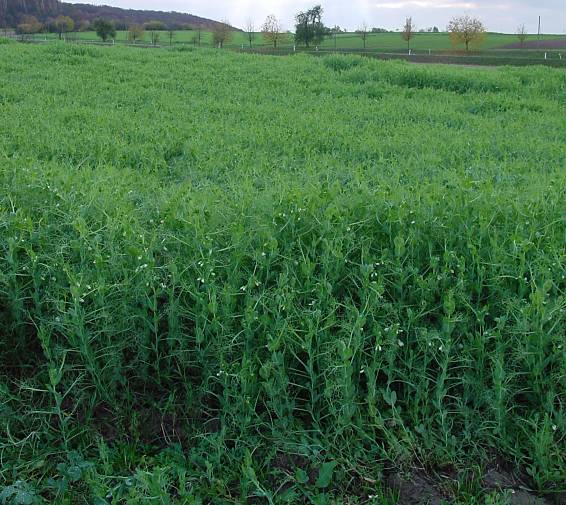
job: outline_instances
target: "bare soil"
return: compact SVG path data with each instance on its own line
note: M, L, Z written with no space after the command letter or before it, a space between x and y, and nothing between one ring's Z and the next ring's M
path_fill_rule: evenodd
M443 476L442 478L430 476L423 472L416 471L394 473L388 476L385 484L399 495L398 505L441 505L447 503L453 503L453 499L447 491L450 487L448 481L456 477ZM554 496L549 499L539 497L511 473L499 468L494 467L486 472L481 481L481 486L486 494L492 491L508 492L508 505L551 505L562 503L563 496Z

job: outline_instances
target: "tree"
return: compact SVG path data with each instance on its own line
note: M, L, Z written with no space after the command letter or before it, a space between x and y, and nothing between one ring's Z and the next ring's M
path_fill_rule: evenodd
M78 31L83 32L87 31L90 29L91 25L89 21L87 20L80 20L77 27Z
M470 44L478 45L482 43L485 37L485 28L481 20L467 16L456 17L452 19L448 25L447 30L454 45L461 43L465 44L466 51L469 51Z
M128 41L134 44L139 40L143 40L144 36L144 30L142 26L138 24L134 24L129 26L128 32L128 36L127 34Z
M59 39L63 39L63 34L74 30L75 25L74 20L67 16L59 15L54 21L54 25L59 35Z
M324 26L322 20L323 8L319 5L316 6L304 12L300 12L296 16L295 41L308 47L312 44L320 44L326 36L330 34L329 29Z
M23 16L21 23L17 27L17 32L21 34L28 34L28 35L37 33L42 32L43 26L38 20L35 16Z
M253 42L255 39L255 27L252 19L248 19L246 23L245 30L248 40L249 44L249 47L252 48Z
M521 47L523 47L525 42L528 37L528 33L524 23L517 28L516 34L520 42Z
M57 32L57 28L55 23L55 19L51 17L48 17L43 24L44 26L44 30L45 30L50 33L55 33Z
M414 38L415 34L414 30L415 30L411 17L407 17L405 21L405 22L401 36L407 43L408 50L410 51L410 42L412 38Z
M164 31L168 28L166 26L163 22L156 20L151 20L153 21L146 22L144 25L144 29L148 31Z
M231 40L232 36L232 30L230 25L227 20L223 20L222 22L215 25L212 31L213 38L213 42L214 46L219 48L223 48L225 44Z
M148 22L144 24L144 29L150 32L151 36L151 44L156 46L159 41L160 36L159 32L164 31L168 28L166 26L163 22L154 20Z
M435 25L432 29L432 32L435 33L439 33L439 28L436 26Z
M262 34L264 39L275 48L277 48L277 44L283 35L280 21L273 15L269 15L262 26Z
M98 18L93 22L92 26L95 31L100 38L105 42L110 38L116 38L116 31L114 23L112 21L102 18Z
M366 43L369 31L367 24L365 22L356 30L356 34L357 34L362 38L363 42L363 48L366 49Z

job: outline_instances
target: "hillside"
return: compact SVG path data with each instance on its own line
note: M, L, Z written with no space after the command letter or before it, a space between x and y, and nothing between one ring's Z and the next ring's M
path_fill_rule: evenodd
M16 26L24 16L31 15L35 16L42 22L61 14L73 18L76 23L93 20L99 17L103 17L114 21L119 29L133 23L142 24L149 21L158 20L163 22L169 26L177 29L187 25L194 28L198 27L209 30L219 23L213 20L185 13L125 9L103 5L99 6L87 4L73 4L61 2L57 0L0 0L0 26Z
M151 10L141 10L125 9L108 6L98 6L87 4L77 4L61 3L61 9L62 13L75 19L91 21L98 17L102 17L113 20L118 27L134 23L141 24L155 20L161 21L169 26L177 28L187 25L194 27L199 27L205 29L210 29L219 24L217 21L185 13L175 12L167 12Z
M23 16L30 15L34 15L40 19L44 19L58 13L61 7L61 3L57 0L0 0L0 26L14 26L20 21Z

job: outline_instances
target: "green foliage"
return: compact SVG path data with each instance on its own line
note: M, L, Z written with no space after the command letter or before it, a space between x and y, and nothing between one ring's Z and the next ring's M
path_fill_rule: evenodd
M75 27L75 23L71 17L59 15L54 21L54 26L59 34L59 38L62 38L62 34L73 31Z
M101 18L97 18L99 19L94 20L92 24L93 28L98 36L105 42L109 39L116 37L116 31L114 23L112 21Z
M33 487L26 483L21 481L16 481L14 484L1 488L0 497L0 503L3 505L31 505L39 503L41 502L33 489Z
M323 41L325 37L331 34L330 30L323 24L322 19L323 10L321 6L318 5L306 11L298 13L296 16L295 39L296 43L307 47L319 44Z
M4 47L0 55L0 494L6 504L20 496L48 503L327 503L396 503L381 483L390 465L480 473L495 456L527 474L538 491L557 491L565 480L566 301L565 206L566 74L547 68L484 70L416 66L357 58L273 58L219 51L143 51L127 48L18 44ZM469 504L480 485L459 491ZM505 503L494 493L485 503Z
M165 31L167 28L165 24L163 22L159 21L152 21L145 23L143 26L145 30L150 31Z
M315 484L319 488L326 488L330 485L334 470L338 463L337 461L332 461L323 464L320 469L318 477Z

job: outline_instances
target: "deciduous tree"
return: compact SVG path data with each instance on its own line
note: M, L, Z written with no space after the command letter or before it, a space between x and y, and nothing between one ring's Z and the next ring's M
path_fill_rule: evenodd
M87 20L80 20L77 27L78 31L82 32L87 31L90 29L91 25L91 23Z
M232 36L232 29L228 20L223 20L222 22L215 25L212 31L213 39L213 43L216 47L223 48L225 44L231 40Z
M369 29L366 23L365 22L356 30L356 34L360 36L362 38L363 44L363 48L366 49L367 42L367 38L369 33Z
M163 22L157 20L153 20L144 24L144 29L148 31L164 31L168 28L167 27Z
M407 47L410 52L410 43L411 39L413 39L415 35L415 28L413 24L412 19L411 17L407 17L404 24L402 33L401 35L403 39L407 42Z
M295 41L299 44L302 44L308 47L312 44L320 44L330 32L324 25L322 21L323 8L319 5L316 6L304 12L300 12L296 16Z
M467 15L453 18L448 25L447 30L454 45L461 43L465 44L466 51L469 51L470 45L478 45L482 43L485 37L486 30L481 20Z
M525 25L523 24L517 28L516 34L520 42L521 47L523 47L525 42L526 41L528 37L528 33Z
M63 34L73 31L75 26L73 19L67 16L59 15L54 21L54 25L59 35L59 39L63 39Z
M139 41L143 40L144 36L144 30L142 26L138 24L134 24L129 26L128 33L128 41L134 44L138 41Z
M255 39L255 28L254 23L252 19L248 19L246 23L245 30L247 38L249 43L249 47L252 48L253 42Z
M282 38L283 35L280 21L273 15L269 15L262 26L262 34L267 43L271 44L275 48L277 48L278 41Z
M164 31L167 29L166 25L162 22L153 20L148 22L144 24L144 29L150 32L151 38L151 44L156 46L159 41L160 35L159 31L160 32Z
M110 38L116 38L116 31L115 26L113 22L103 18L97 18L93 23L93 28L96 32L99 37L105 42Z
M43 26L38 20L35 16L23 16L21 23L17 27L18 33L23 34L33 34L41 32L43 28Z

